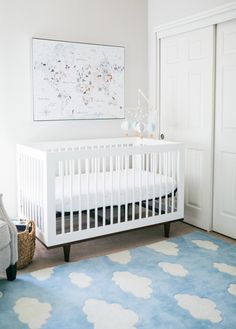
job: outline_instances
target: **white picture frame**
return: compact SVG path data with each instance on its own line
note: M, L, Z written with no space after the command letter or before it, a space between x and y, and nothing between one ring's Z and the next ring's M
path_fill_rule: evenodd
M41 121L75 120L104 119L120 119L124 118L124 47L73 42L34 38L32 40L32 62L33 70L32 74L33 84L33 121Z

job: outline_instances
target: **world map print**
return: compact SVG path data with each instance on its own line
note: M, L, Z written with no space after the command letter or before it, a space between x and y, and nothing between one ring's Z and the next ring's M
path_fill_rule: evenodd
M81 43L56 41L40 39L33 39L33 87L34 117L34 121L51 120L96 119L124 118L124 48L116 46L107 46Z

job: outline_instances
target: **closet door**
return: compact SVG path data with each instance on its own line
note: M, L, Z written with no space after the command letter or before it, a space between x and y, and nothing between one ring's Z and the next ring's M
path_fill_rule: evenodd
M236 20L226 22L222 23L217 26L217 41L216 64L216 110L215 149L214 191L213 229L218 232L236 238Z
M185 172L185 221L201 228L208 230L211 228L212 210L212 174L213 160L212 146L213 112L213 85L214 47L214 29L211 25L210 27L205 28L162 39L161 44L160 66L161 72L160 99L160 131L164 136L166 140L179 141L184 142L186 149L185 157L186 161Z

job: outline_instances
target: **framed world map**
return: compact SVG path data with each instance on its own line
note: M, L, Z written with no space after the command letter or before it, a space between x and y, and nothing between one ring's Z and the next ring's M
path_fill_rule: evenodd
M33 38L32 42L33 64L33 113L35 121L65 120L86 119L107 119L124 118L124 47L91 44L72 42L50 40Z

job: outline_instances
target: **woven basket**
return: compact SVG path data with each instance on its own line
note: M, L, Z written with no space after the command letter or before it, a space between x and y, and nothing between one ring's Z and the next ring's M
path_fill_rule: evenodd
M26 225L26 229L22 232L18 232L18 256L17 269L21 269L28 265L32 260L34 255L35 249L35 225L33 221L28 221Z

